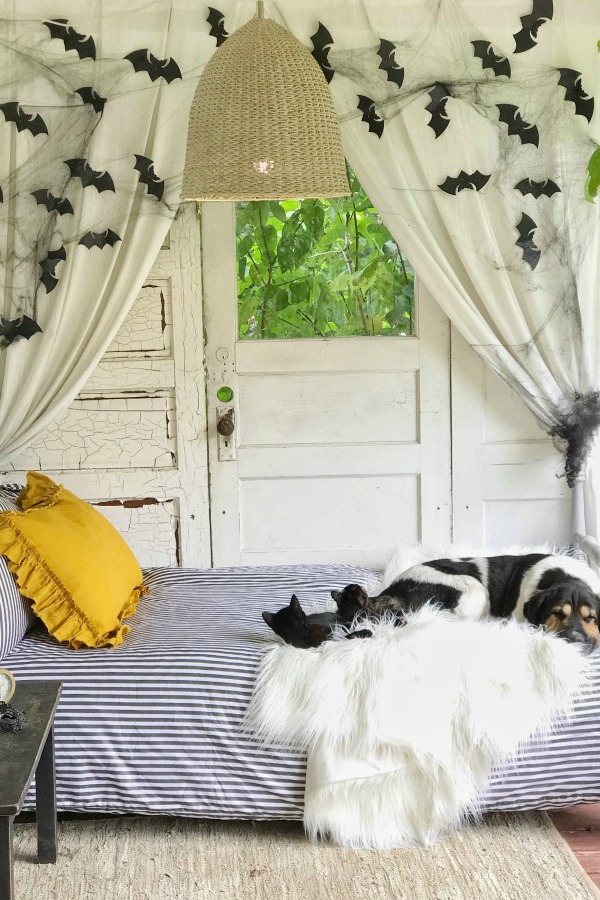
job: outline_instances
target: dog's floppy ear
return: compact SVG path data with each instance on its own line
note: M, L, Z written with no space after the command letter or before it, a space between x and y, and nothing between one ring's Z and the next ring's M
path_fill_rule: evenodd
M273 623L275 616L275 614L270 612L263 611L262 613L262 617L265 622L269 627L273 627Z
M523 611L524 618L530 623L536 625L542 624L542 616L544 604L546 597L545 592L538 592L524 604Z
M296 619L303 620L307 617L303 610L296 595L294 594L291 599L289 606L292 614Z

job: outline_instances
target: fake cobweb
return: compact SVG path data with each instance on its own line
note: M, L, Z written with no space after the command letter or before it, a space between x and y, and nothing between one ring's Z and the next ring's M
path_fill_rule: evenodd
M138 107L148 102L148 92L183 77L176 60L155 58L148 47L141 47L121 57L101 53L98 35L85 35L78 30L75 10L74 20L0 20L0 287L0 348L7 349L15 340L30 339L43 330L45 313L60 289L61 280L77 254L111 253L123 238L130 215L174 215L180 183L163 177L143 148L153 123L144 123L137 131L130 126Z
M585 71L575 68L564 30L578 15L568 0L523 0L509 5L518 15L494 15L488 4L489 22L504 20L503 27L484 30L486 4L481 4L478 22L467 12L476 6L454 0L430 0L419 5L407 4L406 22L371 18L372 44L347 50L323 21L312 35L313 53L325 75L343 107L341 123L361 121L372 165L390 153L405 161L406 170L389 211L403 222L405 235L423 228L444 248L450 248L465 271L458 277L478 296L477 308L495 339L485 345L469 340L473 347L529 407L566 456L566 479L572 487L600 425L599 289L599 208L585 200L586 163L596 145L591 129L599 113L592 93L598 83L596 42L600 36L600 13L576 34ZM515 298L512 306L503 306L503 296ZM385 222L387 209L377 206Z

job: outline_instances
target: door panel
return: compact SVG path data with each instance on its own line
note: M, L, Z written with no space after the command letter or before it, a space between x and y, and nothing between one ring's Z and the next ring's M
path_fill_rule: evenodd
M503 545L554 542L559 545L567 543L570 537L571 492L562 476L564 459L518 397L483 362L453 327L452 339L453 526L455 542L498 547Z
M266 564L274 560L296 562L300 556L303 561L356 563L357 559L370 565L381 566L385 564L395 539L396 543L413 542L419 539L419 475L326 477L320 474L301 478L242 479L240 488L241 518L241 559Z
M418 296L418 338L366 337L236 341L235 205L210 203L203 205L203 243L212 535L214 565L317 561L381 565L398 543L420 539L448 541L450 533L449 321L429 297ZM217 420L230 406L235 412L235 430L226 447L216 430ZM225 405L217 399L217 390L225 384L234 390L234 400Z

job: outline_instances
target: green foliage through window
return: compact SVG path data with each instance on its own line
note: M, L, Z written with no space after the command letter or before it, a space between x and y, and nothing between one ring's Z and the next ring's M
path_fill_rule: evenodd
M414 271L385 226L353 173L348 171L352 194L348 197L325 200L318 199L238 202L237 207L238 321L240 338L287 338L374 335L410 335L414 333Z

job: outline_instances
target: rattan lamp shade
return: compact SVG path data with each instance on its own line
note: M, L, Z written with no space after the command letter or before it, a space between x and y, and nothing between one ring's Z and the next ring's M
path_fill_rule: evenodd
M270 19L256 17L231 35L211 57L200 79L191 108L182 196L183 200L248 200L343 196L350 193L338 121L325 77L309 51L287 30Z

